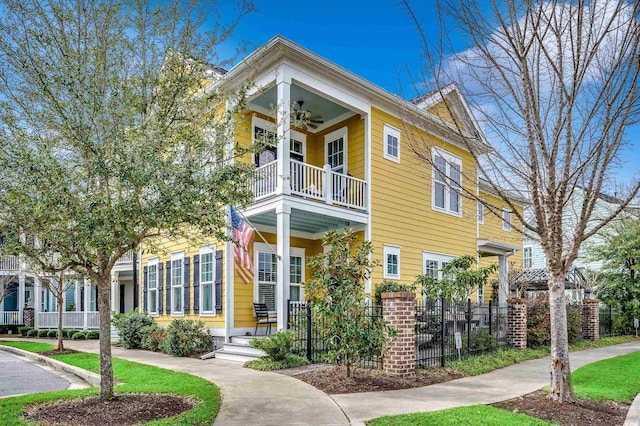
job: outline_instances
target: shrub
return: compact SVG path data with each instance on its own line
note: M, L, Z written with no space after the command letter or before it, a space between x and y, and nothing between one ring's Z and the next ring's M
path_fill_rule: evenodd
M385 280L376 287L375 294L376 305L381 305L382 301L381 297L382 293L395 292L415 292L416 288L416 284L404 284L398 283L394 281L389 280Z
M147 350L155 352L159 350L162 343L166 337L166 329L160 327L156 324L152 324L143 328L141 331L143 335L141 343L141 348Z
M143 336L142 329L145 327L153 324L153 319L145 314L136 309L131 312L126 314L114 314L113 323L116 328L117 328L120 340L124 348L131 349L141 348L141 343Z
M24 337L26 337L27 336L29 331L33 330L35 328L31 327L24 326L18 328L18 332Z
M94 340L99 339L99 331L95 330L90 331L86 332L86 338Z
M49 330L47 334L47 337L52 338L57 338L58 336L58 330Z
M488 329L484 328L477 328L472 330L471 331L471 339L470 352L486 352L495 350L498 346L497 342L489 333ZM463 332L461 336L462 340L462 350L467 352L467 334ZM448 346L455 347L455 342L452 336Z
M72 340L82 340L86 339L86 333L82 331L76 331L72 336Z
M32 329L28 331L26 335L28 336L26 337L33 337L37 336L39 331L35 329Z
M255 360L249 361L244 364L245 367L254 369L260 371L269 371L287 368L291 368L309 364L309 361L305 358L301 356L289 354L281 361L274 361L267 357Z
M9 329L8 326L2 325L0 325L0 334L7 334Z
M549 345L551 340L550 332L551 328L550 314L548 301L546 292L528 300L527 315L527 344L532 347ZM575 341L580 337L582 330L582 318L581 307L578 305L567 305L567 327L568 339L570 343Z
M264 351L269 359L273 361L284 361L287 355L291 354L291 350L295 341L295 334L289 330L280 330L274 334L263 338L255 338L250 341L250 346L257 349Z
M47 337L49 330L45 329L41 329L39 330L38 331L37 336L41 338Z
M204 325L203 321L198 321L182 319L176 319L171 322L166 331L166 336L160 345L160 349L165 353L176 356L189 356L196 353L212 351L213 338L209 333L203 329Z
M75 331L75 330L66 329L62 329L63 338L70 338Z

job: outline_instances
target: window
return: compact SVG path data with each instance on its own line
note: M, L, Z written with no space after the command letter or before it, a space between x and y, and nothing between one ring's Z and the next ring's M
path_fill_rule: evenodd
M395 279L400 279L400 247L394 246L390 246L384 245L384 278Z
M346 173L347 167L347 138L348 130L346 126L329 134L325 135L326 155L326 164L330 165L332 171L339 173Z
M511 212L507 210L503 210L502 217L502 229L505 231L511 231Z
M291 248L290 265L290 284L289 299L292 301L304 301L304 293L301 284L304 280L304 249Z
M532 267L532 260L533 262L532 255L532 248L533 247L529 246L523 248L523 269L528 269Z
M213 245L202 246L200 250L200 289L201 293L200 302L200 312L203 314L215 314L215 282L214 282L216 273L215 268L215 256L214 256L216 247Z
M484 224L484 205L480 202L478 202L477 207L477 218L478 224Z
M172 292L171 296L172 308L172 314L182 314L183 310L182 302L183 300L183 259L184 255L181 251L181 253L172 254L171 259L171 286Z
M158 311L157 309L158 305L158 258L149 260L148 265L147 279L148 281L148 295L147 293L148 310L149 314L157 315Z
M423 272L424 274L436 279L443 279L442 268L455 257L451 256L433 253L423 252Z
M384 152L383 154L385 158L395 162L400 162L400 131L397 129L385 124L384 127Z
M433 180L432 203L433 209L461 216L461 196L460 192L461 184L461 174L462 164L460 159L449 154L439 149L435 149L433 155Z

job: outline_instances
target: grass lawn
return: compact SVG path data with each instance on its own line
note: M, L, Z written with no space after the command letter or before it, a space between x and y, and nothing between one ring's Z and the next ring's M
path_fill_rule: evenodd
M575 392L578 397L585 399L610 400L630 404L640 391L640 352L633 353L599 361L583 366L572 373L572 380Z
M160 393L177 395L189 397L199 400L199 405L177 417L153 421L145 424L152 425L211 425L218 412L220 404L220 395L218 387L207 380L187 374L124 360L117 358L113 358L114 379L123 383L115 387L116 393ZM31 424L20 419L24 404L99 395L99 388L89 388L80 390L70 390L49 392L3 399L0 405L0 418L3 424L23 425ZM53 356L58 360L99 374L99 358L98 354L82 353ZM24 350L35 352L42 352L56 348L52 345L33 342L0 342L0 344L17 347Z
M366 422L367 425L374 426L428 425L432 426L447 425L464 425L493 426L498 425L502 426L509 425L536 426L551 425L551 423L541 420L519 413L515 413L484 405L474 405L472 406L462 407L431 412L414 413L402 415L382 417Z

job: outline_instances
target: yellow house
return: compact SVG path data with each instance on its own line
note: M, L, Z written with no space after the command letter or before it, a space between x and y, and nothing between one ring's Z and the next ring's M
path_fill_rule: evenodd
M365 287L370 292L385 279L411 284L419 273L438 273L443 263L457 256L480 252L488 259L500 259L502 288L506 289L507 258L522 249L521 234L505 229L498 218L483 217L479 222L477 202L462 193L480 194L490 200L491 192L477 184L477 165L451 122L455 120L464 124L464 133L477 134L471 114L455 85L412 102L408 102L278 35L215 82L222 89L253 79L256 89L249 94L248 113L237 121L233 142L247 145L257 138L271 136L278 144L242 161L251 161L257 165L253 185L255 202L238 214L258 230L246 256L240 253L249 266L236 259L232 242L211 241L195 246L183 241L162 241L163 253L142 252L140 298L146 311L164 326L176 317L202 319L213 334L229 342L229 338L255 332L254 302L266 303L269 310L276 312L278 329L286 327L288 301L304 300L303 282L310 274L306 259L327 249L320 241L327 230L350 228L361 238L374 242L373 257L382 263ZM440 172L415 157L410 145L419 138L427 142L432 161ZM478 151L488 153L491 147L479 140ZM479 298L491 297L480 290ZM453 109L444 107L448 101Z

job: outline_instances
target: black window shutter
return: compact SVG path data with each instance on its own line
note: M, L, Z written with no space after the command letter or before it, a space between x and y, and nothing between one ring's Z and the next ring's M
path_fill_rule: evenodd
M163 263L159 262L157 266L158 270L157 271L158 283L157 287L158 291L157 299L158 309L158 314L161 315L163 314L163 290L164 286Z
M199 281L200 277L200 255L194 255L193 258L194 271L193 282L194 293L193 304L193 313L199 313L200 283Z
M165 265L166 273L166 304L165 308L166 314L170 314L171 312L171 261L167 261Z
M190 258L186 256L183 260L184 279L183 286L184 293L183 308L183 314L190 314Z
M148 312L147 298L148 286L148 266L144 266L143 271L143 310L145 313Z
M218 249L215 254L215 266L216 264L215 273L215 307L216 313L222 313L222 283L223 251Z

